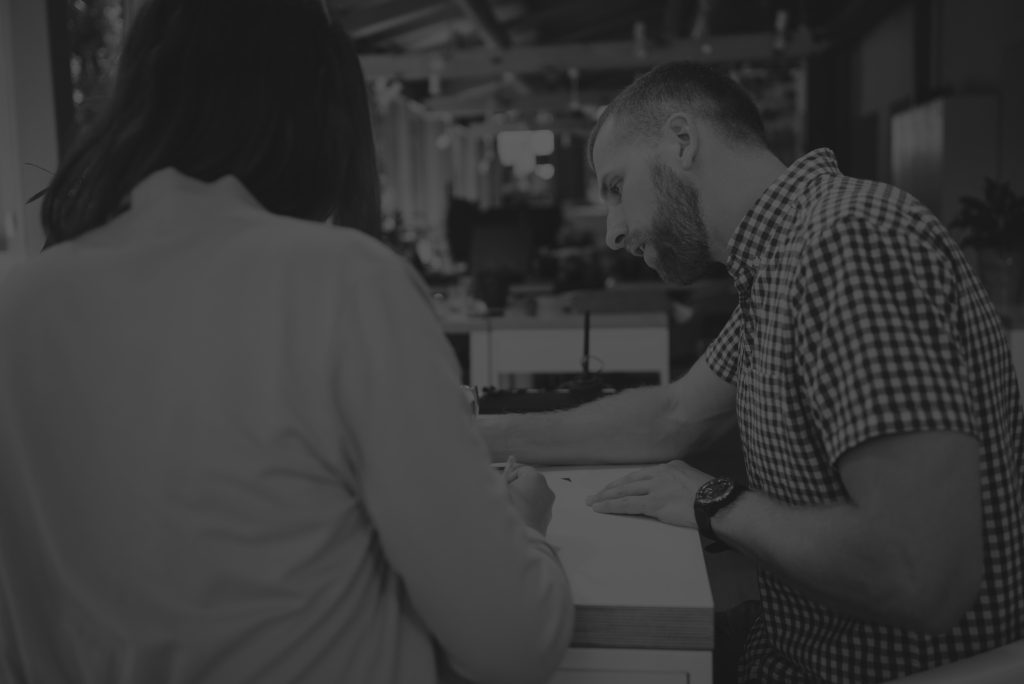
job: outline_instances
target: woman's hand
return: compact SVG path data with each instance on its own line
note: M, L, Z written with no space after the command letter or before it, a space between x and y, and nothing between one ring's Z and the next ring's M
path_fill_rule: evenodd
M507 485L510 502L523 518L525 523L544 535L551 520L554 495L543 475L531 466L518 464L511 456L506 465L504 477Z

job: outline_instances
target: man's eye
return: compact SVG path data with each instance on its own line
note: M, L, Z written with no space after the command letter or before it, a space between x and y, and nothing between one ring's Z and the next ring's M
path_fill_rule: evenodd
M618 197L621 193L621 183L617 183L612 186L610 190L611 194Z

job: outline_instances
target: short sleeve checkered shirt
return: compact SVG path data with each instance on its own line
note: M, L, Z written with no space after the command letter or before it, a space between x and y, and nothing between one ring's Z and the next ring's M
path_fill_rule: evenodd
M991 303L947 230L915 199L893 187L840 175L831 151L822 149L803 156L766 190L741 223L730 244L729 267L739 295L739 306L706 355L711 369L737 386L737 408L751 486L791 505L811 505L845 499L836 463L845 452L873 437L904 432L949 431L973 434L980 443L985 573L978 602L952 631L939 637L853 619L810 599L765 570L759 577L763 614L748 640L745 676L753 681L793 684L801 682L865 683L883 681L944 664L1024 637L1024 472L1024 412L1003 330Z

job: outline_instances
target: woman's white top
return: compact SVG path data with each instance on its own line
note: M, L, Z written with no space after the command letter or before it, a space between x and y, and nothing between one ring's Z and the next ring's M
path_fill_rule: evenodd
M233 176L206 185L167 168L145 179L132 193L130 209L105 226L17 266L0 285L0 659L0 680L35 684L430 683L447 667L476 682L540 682L558 665L572 630L572 602L564 573L551 547L513 511L460 391L458 365L417 275L386 247L358 232L269 214Z

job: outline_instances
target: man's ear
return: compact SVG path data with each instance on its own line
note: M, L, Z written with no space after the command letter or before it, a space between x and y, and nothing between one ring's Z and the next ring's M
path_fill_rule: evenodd
M664 140L677 164L686 169L692 168L697 154L699 143L698 131L692 118L684 113L678 112L672 114L667 120L664 127Z

